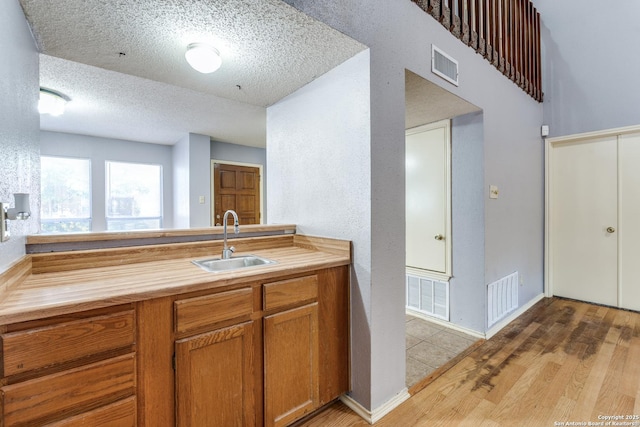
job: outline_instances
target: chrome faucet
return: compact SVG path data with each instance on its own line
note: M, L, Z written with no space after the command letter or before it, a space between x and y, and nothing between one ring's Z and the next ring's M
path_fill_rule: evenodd
M234 218L234 234L239 234L239 226L238 217L235 211L231 210L227 210L224 214L223 218L224 236L224 244L222 254L222 259L229 259L235 251L235 249L233 246L229 247L227 245L227 220L228 214L232 214Z

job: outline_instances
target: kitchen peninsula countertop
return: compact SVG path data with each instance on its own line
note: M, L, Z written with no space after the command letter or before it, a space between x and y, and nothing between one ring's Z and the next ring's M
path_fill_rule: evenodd
M212 289L221 290L237 288L250 283L263 282L278 277L351 264L351 246L349 241L306 236L294 234L274 235L229 240L237 249L235 256L251 253L278 262L273 264L221 272L208 272L193 264L191 260L219 257L222 245L220 241L208 241L59 252L27 255L28 271L23 268L23 278L3 293L0 300L0 325L145 300L165 296Z

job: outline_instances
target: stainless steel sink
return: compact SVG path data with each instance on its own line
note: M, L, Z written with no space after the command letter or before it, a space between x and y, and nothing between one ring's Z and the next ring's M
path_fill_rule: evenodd
M243 255L237 256L228 259L214 258L191 261L196 265L209 272L219 272L254 267L276 263L276 261L254 255Z

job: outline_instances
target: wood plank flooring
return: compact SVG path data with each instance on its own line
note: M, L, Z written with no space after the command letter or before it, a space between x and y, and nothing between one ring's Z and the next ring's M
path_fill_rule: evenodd
M640 425L640 409L640 313L627 311L564 299L550 298L541 301L493 337L477 347L454 366L377 423L379 427L442 426L552 426L568 425L572 422L596 425L608 425L602 417L615 415L632 418L617 420L618 425ZM335 403L323 412L301 424L303 426L344 427L369 425L342 403Z

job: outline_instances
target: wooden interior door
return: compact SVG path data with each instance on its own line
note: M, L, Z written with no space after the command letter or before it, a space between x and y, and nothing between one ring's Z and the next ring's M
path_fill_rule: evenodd
M449 168L449 120L408 130L406 136L406 266L414 268L428 270L444 274L448 273L448 256L450 248L449 223L449 182L448 178Z
M253 167L216 163L214 165L214 225L222 225L224 212L228 210L234 210L238 215L240 225L253 224L259 224L261 220L260 205L260 171L258 167Z
M612 136L585 141L561 143L553 147L551 165L552 180L550 201L551 279L554 295L613 306L618 306L618 232L617 217L618 213L617 170L617 136Z

